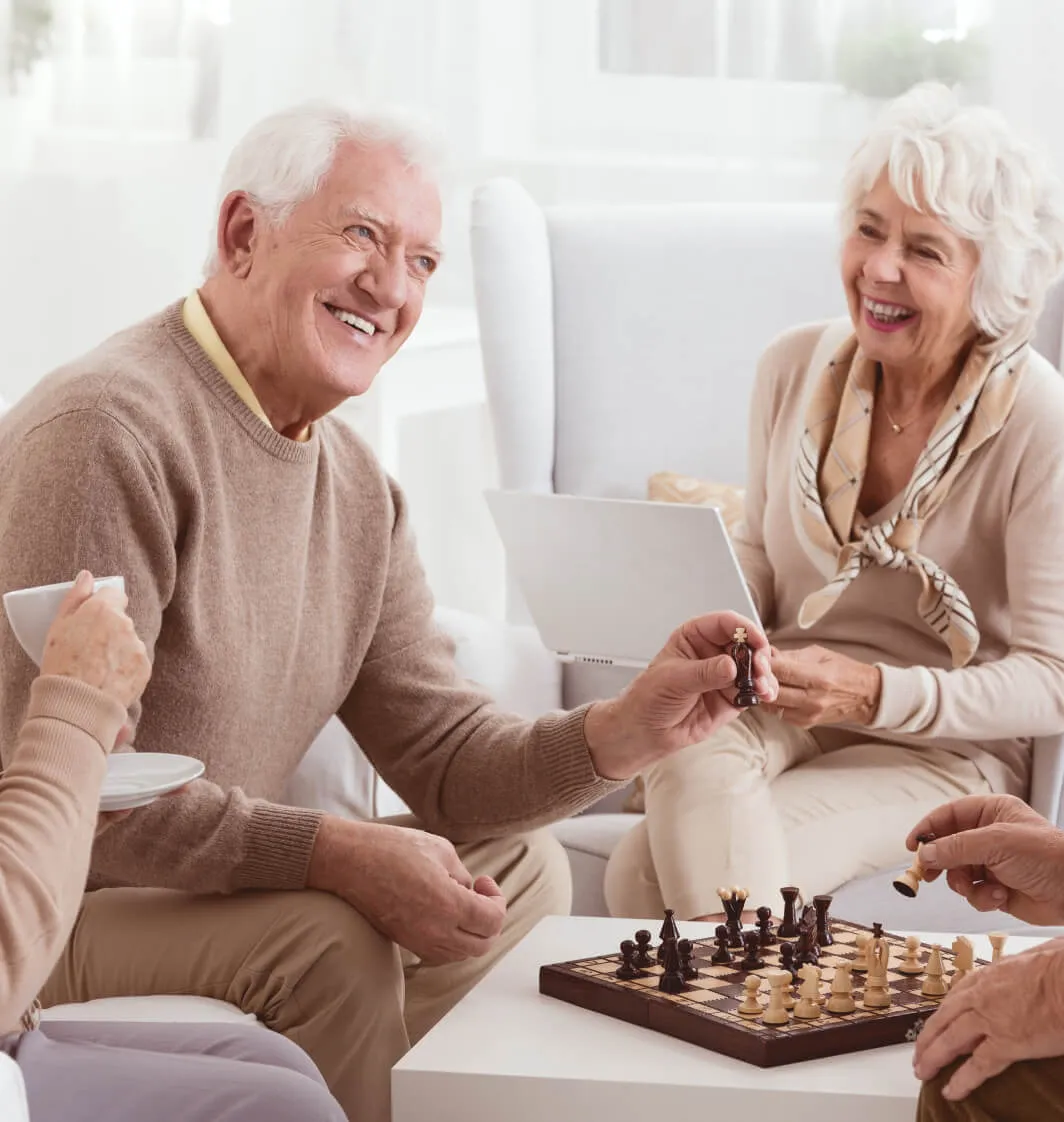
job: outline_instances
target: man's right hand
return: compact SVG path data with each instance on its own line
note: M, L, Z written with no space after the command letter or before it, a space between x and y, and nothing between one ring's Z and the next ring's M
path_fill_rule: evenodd
M1053 925L1064 922L1064 834L1021 800L1009 795L972 795L937 808L914 827L907 840L908 849L916 850L918 835L934 834L936 839L920 848L920 860L929 881L946 871L949 886L980 911L1002 910L1030 924Z
M423 831L380 823L353 821L327 816L321 823L312 854L307 885L342 897L389 939L431 965L485 955L503 927L506 905L500 889L490 877L472 878L449 841Z
M82 571L63 601L47 636L40 669L42 675L56 675L76 678L98 689L127 708L140 697L150 678L151 666L144 644L136 634L132 620L126 613L127 599L125 593L115 587L105 587L94 593L93 576L86 571Z

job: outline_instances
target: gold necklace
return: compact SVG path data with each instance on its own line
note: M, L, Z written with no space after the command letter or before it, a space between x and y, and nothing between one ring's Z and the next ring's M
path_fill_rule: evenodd
M899 436L907 428L923 415L924 409L922 408L912 417L902 423L896 422L886 405L881 391L883 386L882 367L877 365L877 397L880 404L894 434Z

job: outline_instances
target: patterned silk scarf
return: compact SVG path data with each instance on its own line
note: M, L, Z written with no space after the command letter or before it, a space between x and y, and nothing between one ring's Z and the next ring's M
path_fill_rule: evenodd
M855 532L857 505L865 474L878 367L861 352L853 334L837 350L811 390L799 447L792 497L799 534L812 559L830 580L823 588L806 597L797 620L806 629L818 621L865 568L875 565L917 573L923 586L917 605L921 617L949 646L954 667L966 666L977 649L980 637L973 609L962 589L935 561L917 551L923 525L942 502L972 453L1001 429L1013 405L1028 355L1027 343L1003 349L1000 342L974 346L925 446L896 512L879 524Z

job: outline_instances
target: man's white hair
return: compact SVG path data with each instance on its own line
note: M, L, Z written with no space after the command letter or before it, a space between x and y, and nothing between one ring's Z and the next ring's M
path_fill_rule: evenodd
M916 86L888 105L850 161L843 181L842 216L848 234L866 195L885 171L893 190L909 206L936 217L958 235L975 243L980 259L971 290L970 308L974 324L988 336L1017 342L1030 337L1048 291L1064 267L1064 188L1042 152L1015 136L1000 113L984 107L964 106L946 86L928 82Z
M396 110L362 111L327 102L310 102L272 114L255 124L234 146L221 176L218 205L233 191L244 191L258 205L271 225L282 225L298 204L313 195L330 169L338 148L347 141L368 148L389 148L398 151L409 165L421 168L437 181L443 164L443 147L428 125ZM208 276L218 269L217 249L212 247L204 269Z

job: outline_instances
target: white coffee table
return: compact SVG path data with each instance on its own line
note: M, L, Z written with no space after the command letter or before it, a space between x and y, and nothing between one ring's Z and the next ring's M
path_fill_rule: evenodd
M919 1086L911 1071L911 1045L901 1045L765 1070L538 994L539 966L604 953L644 925L656 931L661 922L551 916L541 924L397 1065L393 1072L393 1122L658 1122L702 1122L715 1118L806 1122L912 1122ZM711 937L710 925L681 924L682 933L694 938ZM1016 951L1038 943L1037 939L1011 937L1006 951ZM973 936L977 955L989 958L990 948L984 937ZM925 941L950 945L954 935L921 934Z

